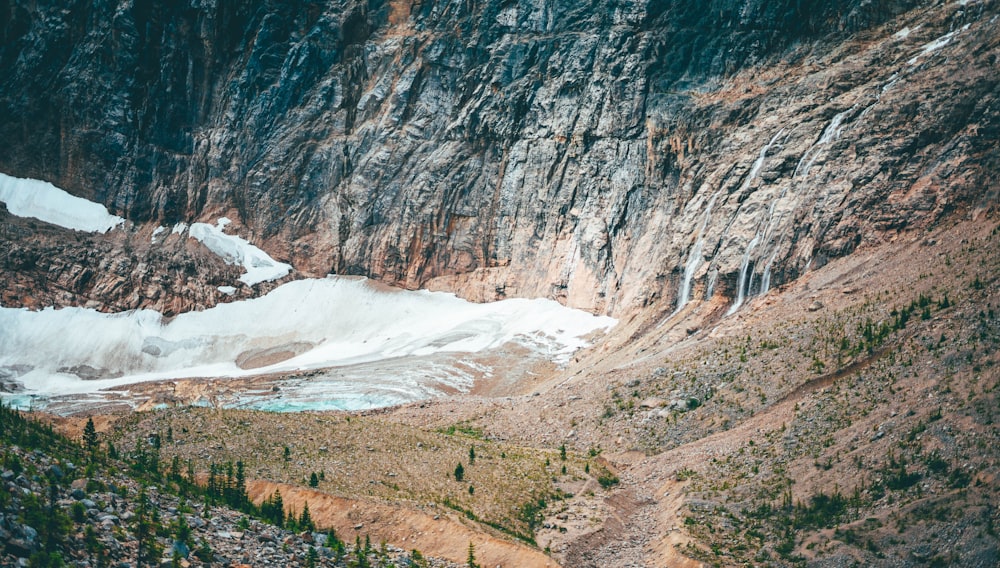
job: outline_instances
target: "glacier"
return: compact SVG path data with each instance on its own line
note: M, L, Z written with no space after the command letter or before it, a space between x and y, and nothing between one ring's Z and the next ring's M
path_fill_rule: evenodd
M15 399L93 395L140 382L188 378L225 378L274 375L335 367L350 368L325 385L310 383L309 402L285 409L378 406L470 389L473 363L462 359L461 354L477 354L515 344L541 359L564 365L575 350L587 346L590 334L607 331L618 322L614 319L568 308L548 299L511 299L479 305L442 292L395 290L358 277L330 277L289 282L258 298L222 304L200 312L187 312L169 319L150 309L108 314L84 308L30 310L0 307L0 375L15 376L21 392L5 397ZM390 368L379 380L371 371L373 365ZM366 399L364 393L381 392Z

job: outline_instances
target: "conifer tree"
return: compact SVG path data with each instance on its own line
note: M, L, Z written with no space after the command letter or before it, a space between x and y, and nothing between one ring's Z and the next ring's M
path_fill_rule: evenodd
M156 540L157 529L153 513L145 486L140 491L138 498L138 505L135 516L134 525L134 534L138 545L136 562L139 567L144 564L151 565L159 561L160 550Z
M355 551L357 558L356 564L357 568L368 568L367 554L361 544L360 536L356 534Z
M182 480L181 473L180 457L178 455L174 455L171 461L169 479L180 482Z
M308 502L306 502L298 522L299 526L299 530L307 532L314 532L316 527L311 517L309 510Z
M235 492L236 502L231 504L237 508L243 508L249 500L246 492L245 465L240 459L236 462L235 485Z
M457 481L461 482L464 477L464 467L460 462L456 467L454 471L454 476Z
M476 562L474 545L470 540L468 548L467 568L480 568Z
M92 453L96 451L99 444L95 426L92 417L87 419L88 420L84 428L83 434L83 438L86 449Z

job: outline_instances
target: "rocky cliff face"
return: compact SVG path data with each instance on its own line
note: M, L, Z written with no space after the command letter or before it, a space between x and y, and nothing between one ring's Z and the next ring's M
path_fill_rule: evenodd
M246 3L136 0L58 3L13 1L1 7L0 50L0 172L52 181L142 225L213 219L224 213L242 223L244 235L306 274L364 274L404 286L446 288L481 301L506 296L549 296L577 307L618 314L653 304L666 313L693 300L731 307L868 242L997 206L999 114L996 64L1000 28L995 1L843 0L837 2L737 0L690 1L594 0L396 0Z

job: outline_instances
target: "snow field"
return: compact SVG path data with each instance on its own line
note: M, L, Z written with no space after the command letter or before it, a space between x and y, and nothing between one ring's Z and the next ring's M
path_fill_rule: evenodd
M37 180L17 178L0 173L0 201L4 202L9 212L15 216L34 218L47 223L78 231L104 233L124 223L125 219L110 214L104 206L70 194L48 182Z

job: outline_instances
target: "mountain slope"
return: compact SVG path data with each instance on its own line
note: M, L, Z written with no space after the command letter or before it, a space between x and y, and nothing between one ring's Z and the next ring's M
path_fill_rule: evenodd
M993 566L998 562L997 344L1000 339L1000 229L998 225L1000 5L995 1L585 1L268 2L252 5L143 2L7 3L0 47L0 172L46 180L103 204L129 222L103 235L80 234L4 214L0 232L4 306L91 305L110 311L151 306L172 314L228 299L218 288L239 275L191 239L172 236L152 247L159 226L231 217L231 229L297 270L291 277L360 273L399 286L445 289L482 302L509 296L542 296L621 319L612 334L565 369L470 394L373 412L371 419L428 440L468 431L498 447L521 448L537 477L525 477L566 498L537 506L540 488L520 486L512 509L511 475L476 482L476 490L452 495L453 461L464 458L467 441L450 439L452 454L432 472L388 476L376 488L391 511L433 501L487 520L522 531L566 566L776 565ZM239 412L180 409L139 415L118 424L123 439L139 440L174 418L238 422ZM325 463L394 463L389 440L363 447L308 440ZM178 449L204 470L220 443L207 436ZM276 457L261 476L295 483L311 470L305 461L285 470ZM340 496L363 497L376 493L362 477L352 476ZM281 416L304 434L318 431L314 415ZM576 468L555 475L554 455L564 445ZM231 444L225 457L250 460L245 444ZM237 298L263 294L272 285L240 287ZM432 487L415 497L393 497L401 487ZM268 414L252 425L281 437ZM431 445L415 440L404 449L418 455ZM204 380L198 392L233 387Z
M996 170L996 3L717 1L712 3L480 2L267 3L257 7L147 2L9 5L3 34L0 132L8 142L0 152L0 171L50 180L140 224L233 218L243 234L306 274L363 274L409 287L446 288L481 301L506 296L551 296L576 307L620 314L657 301L663 309L717 294L737 303L870 242L959 213L996 206L997 196L989 181Z

